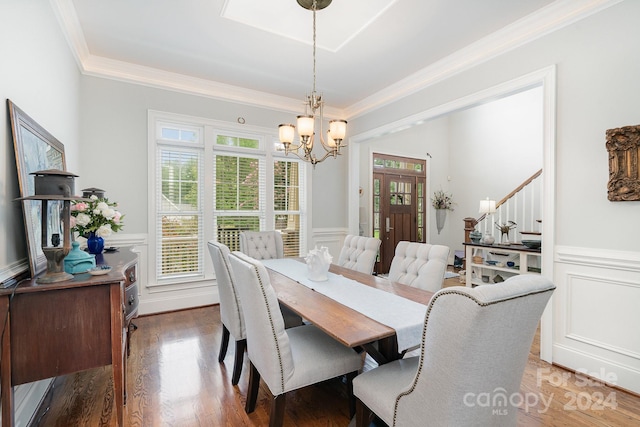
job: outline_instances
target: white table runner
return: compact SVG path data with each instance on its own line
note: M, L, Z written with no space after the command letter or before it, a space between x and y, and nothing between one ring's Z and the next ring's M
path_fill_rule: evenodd
M398 350L403 351L419 345L421 341L421 337L427 306L393 294L368 286L346 277L329 272L327 281L321 282L310 281L307 277L307 265L292 258L286 259L274 259L262 261L265 266L294 280L301 284L392 328L396 331Z

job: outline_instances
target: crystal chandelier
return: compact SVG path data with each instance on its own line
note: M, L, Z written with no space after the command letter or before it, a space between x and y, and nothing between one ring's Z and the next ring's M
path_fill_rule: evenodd
M333 120L329 122L329 128L327 132L326 141L323 137L323 108L324 102L321 95L316 92L316 12L328 6L332 0L297 0L301 7L313 11L313 89L310 95L307 95L305 102L305 114L297 116L297 125L300 141L298 145L293 144L296 126L292 124L279 124L279 138L284 147L285 155L292 153L315 166L330 156L335 157L340 154L340 149L345 146L342 142L345 136L347 122L343 120ZM320 159L313 153L315 135L314 129L316 118L319 118L319 140L325 153ZM298 152L301 147L303 151L303 156Z

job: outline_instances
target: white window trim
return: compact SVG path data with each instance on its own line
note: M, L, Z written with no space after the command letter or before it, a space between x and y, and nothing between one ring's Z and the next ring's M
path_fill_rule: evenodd
M203 209L205 213L203 233L205 237L203 244L204 264L204 276L166 280L158 280L156 268L157 243L156 216L156 185L157 181L156 170L157 138L156 140L158 122L183 124L186 128L205 129L202 133L202 144L193 144L188 147L204 149L205 174L203 188L204 194L213 194L213 185L212 168L206 166L212 164L214 156L214 145L216 151L232 151L236 153L246 150L247 154L254 153L264 153L266 160L267 176L273 177L273 160L298 160L293 156L289 157L274 149L274 143L278 141L276 126L270 128L240 124L199 117L152 110L148 110L148 235L149 248L148 287L167 286L182 284L189 287L196 286L198 282L210 282L215 278L212 263L206 247L206 240L214 235L213 221L207 218L207 214L214 211L214 197L205 197ZM301 215L305 216L301 229L302 235L300 243L301 252L305 249L311 237L312 226L311 207L312 171L311 165L301 161L304 184L300 189ZM215 135L220 133L260 140L260 149L253 149L215 145ZM267 227L272 227L275 219L272 209L267 209L265 220ZM273 200L273 185L266 185L267 200Z

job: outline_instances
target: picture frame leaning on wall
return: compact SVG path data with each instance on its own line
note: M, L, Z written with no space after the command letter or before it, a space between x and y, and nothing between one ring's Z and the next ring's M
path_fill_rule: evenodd
M66 171L66 165L64 145L17 106L9 99L7 99L8 108L11 124L20 193L20 198L35 195L34 177L30 174L37 171L55 169ZM30 275L34 278L46 269L46 259L41 246L41 202L32 200L22 200L23 214L25 229ZM49 210L58 209L57 203L49 203ZM48 234L52 233L51 229Z

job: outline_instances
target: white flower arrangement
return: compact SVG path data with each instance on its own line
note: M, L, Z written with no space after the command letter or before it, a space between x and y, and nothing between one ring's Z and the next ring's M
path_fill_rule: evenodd
M119 231L123 226L122 219L124 216L117 209L118 205L114 202L109 202L107 198L102 198L92 195L89 201L73 201L71 208L71 226L72 232L76 232L81 236L88 237L90 233L94 233L100 237L108 237L114 232Z

